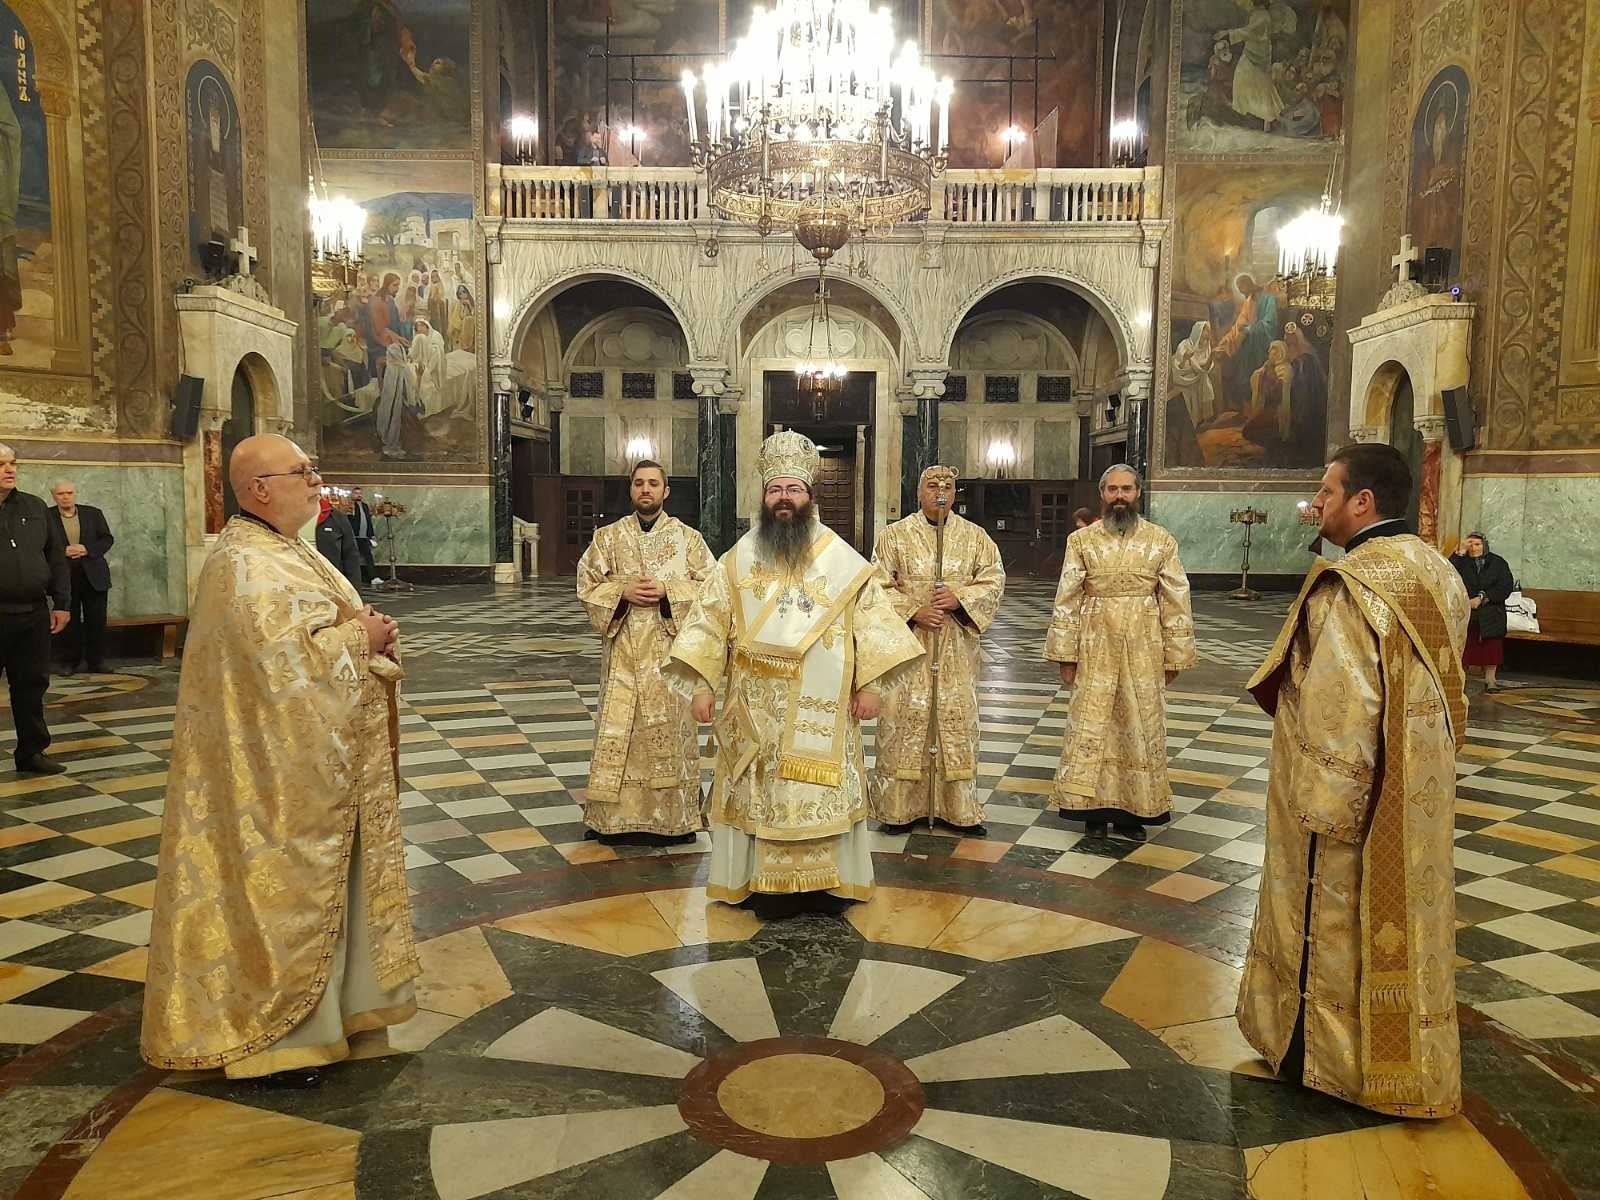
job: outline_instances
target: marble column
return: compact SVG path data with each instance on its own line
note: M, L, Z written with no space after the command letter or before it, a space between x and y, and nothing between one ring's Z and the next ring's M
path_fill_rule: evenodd
M489 462L491 481L493 544L496 582L515 582L513 538L511 410L515 394L497 387L490 395L489 416Z
M713 552L720 555L732 543L728 535L735 495L735 481L725 470L725 444L727 427L722 418L722 397L728 389L728 369L720 364L690 367L698 403L700 450L698 468L700 495L700 530Z
M204 479L204 531L208 536L220 533L225 522L225 509L222 476L222 435L219 423L214 429L208 425L201 434L202 444Z
M1422 416L1414 419L1414 426L1423 440L1422 476L1418 482L1419 492L1418 533L1422 539L1432 545L1438 546L1440 527L1441 472L1446 423L1443 416Z
M916 404L911 425L912 432L910 454L902 452L902 495L914 494L922 473L926 468L939 462L939 402L945 391L945 379L949 369L944 366L916 368L910 372L910 395Z
M1126 459L1145 480L1149 477L1150 394L1153 372L1146 368L1126 368L1115 380L1114 389L1121 393L1125 408L1127 425Z

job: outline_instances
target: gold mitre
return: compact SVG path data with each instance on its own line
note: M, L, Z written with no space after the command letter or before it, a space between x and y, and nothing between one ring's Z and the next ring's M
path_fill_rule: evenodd
M953 489L959 476L958 471L951 467L939 464L934 464L925 469L919 479L919 489L931 483L936 487Z
M758 458L758 467L764 487L777 477L801 479L808 487L813 486L820 467L820 455L814 443L807 436L791 430L784 430L769 436L762 444Z

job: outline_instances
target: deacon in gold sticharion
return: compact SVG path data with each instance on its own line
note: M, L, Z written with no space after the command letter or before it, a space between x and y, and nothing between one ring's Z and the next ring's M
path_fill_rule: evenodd
M936 819L965 832L982 835L983 806L977 795L979 638L994 619L1006 582L998 547L983 529L952 511L957 474L951 467L935 465L923 472L918 491L919 510L885 529L877 540L873 555L879 578L897 612L911 625L927 653L912 670L906 684L886 696L876 735L876 758L870 782L871 815L896 833L920 820Z
M703 827L697 730L686 698L672 691L660 675L679 624L687 617L715 563L701 534L662 511L670 491L662 465L646 459L634 467L629 485L634 514L598 530L577 566L577 594L604 640L596 737L583 817L592 835L643 834L687 842Z
M900 667L921 655L923 650L874 579L872 565L813 515L812 487L820 462L816 447L803 435L785 430L766 439L758 462L764 495L758 524L723 556L673 646L667 672L679 688L692 693L696 720L709 723L714 717L714 690L722 688L724 704L715 722L718 750L710 809L712 852L707 890L711 898L737 904L754 894L825 892L851 901L869 898L873 879L866 827L867 806L859 722L879 715L882 689L893 686Z
M200 573L179 686L151 934L141 1049L149 1064L171 1070L222 1068L229 1077L278 1076L279 1082L309 1087L318 1067L348 1057L348 1036L406 1020L416 1012L411 981L420 971L412 934L398 799L397 626L362 603L353 586L298 533L319 513L320 476L299 447L281 436L261 435L242 440L229 460L231 481L242 511L225 526Z
M1237 1011L1244 1036L1279 1072L1316 1089L1385 1113L1409 1117L1449 1117L1461 1108L1461 1069L1455 984L1454 813L1457 747L1466 739L1463 652L1469 615L1469 598L1453 566L1405 526L1412 483L1405 457L1386 444L1347 447L1332 459L1315 502L1323 537L1347 551L1339 561L1316 561L1266 663L1248 686L1267 713L1275 715L1267 806L1265 865Z

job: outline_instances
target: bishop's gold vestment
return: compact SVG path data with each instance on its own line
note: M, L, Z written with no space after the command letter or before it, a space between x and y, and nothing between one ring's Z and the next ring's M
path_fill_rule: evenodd
M141 1049L150 1064L171 1069L235 1068L248 1075L330 1062L347 1056L346 1035L406 1020L415 1010L409 982L417 975L398 801L397 663L369 652L368 634L356 617L365 607L354 589L316 549L249 518L235 517L226 525L200 575L181 672L150 942Z
M1275 720L1268 796L1265 870L1236 1014L1244 1035L1278 1069L1304 1011L1304 1084L1387 1114L1442 1118L1460 1111L1461 1084L1455 989L1453 845L1456 749L1465 736L1466 707L1461 659L1469 613L1466 591L1449 562L1414 535L1372 538L1336 563L1318 560L1251 690Z
M671 690L660 674L679 624L686 619L715 563L701 534L671 516L661 513L646 533L635 514L599 529L577 565L577 591L595 628L604 638L596 741L584 808L585 824L604 835L638 832L680 836L703 828L697 729L685 698ZM633 606L622 598L624 587L645 576L665 585L666 603Z
M737 904L753 892L780 894L824 890L849 899L866 900L872 892L872 870L865 821L867 810L859 723L849 714L853 693L873 685L889 686L897 668L923 652L874 579L872 566L834 533L818 523L809 562L798 579L778 572L758 552L758 533L749 532L721 558L687 623L675 639L667 672L682 691L723 688L715 729L718 750L710 808L712 852L707 892L714 899Z
M1164 529L1140 517L1131 533L1119 537L1102 521L1074 532L1068 538L1044 658L1078 666L1052 801L1057 808L1070 811L1115 809L1145 820L1164 817L1170 810L1164 703L1164 671L1188 669L1197 663L1188 581L1179 557L1176 539Z
M953 512L945 521L942 579L962 604L938 631L910 627L926 652L885 699L876 732L876 757L870 780L871 815L882 823L900 825L930 817L931 710L934 647L940 647L937 738L939 794L931 815L954 826L980 825L984 810L976 792L979 742L979 639L996 615L1006 580L998 548L983 529ZM890 603L904 621L931 601L935 576L936 528L920 510L886 528L875 543L873 560Z

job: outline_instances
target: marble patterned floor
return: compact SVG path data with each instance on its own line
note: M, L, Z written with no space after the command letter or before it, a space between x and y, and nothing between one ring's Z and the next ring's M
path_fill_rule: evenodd
M1474 700L1457 802L1458 965L1467 1103L1463 1116L1437 1124L1396 1122L1274 1080L1237 1034L1231 1014L1260 872L1269 725L1239 689L1269 643L1287 602L1196 598L1202 664L1168 696L1175 821L1144 846L1087 838L1043 809L1063 730L1065 699L1039 655L1050 592L1036 583L1015 584L984 649L982 764L990 837L874 833L878 895L845 916L770 923L704 899L705 842L668 851L584 842L581 821L599 651L565 580L510 588L434 588L394 602L409 652L402 757L408 869L425 963L418 1018L386 1034L364 1035L316 1093L273 1092L206 1073L167 1075L138 1063L137 1026L175 682L171 665L131 664L113 674L57 681L50 718L69 775L40 781L0 776L0 1193L28 1200L382 1200L564 1197L603 1200L901 1200L1369 1197L1388 1200L1600 1197L1600 688L1545 683Z

